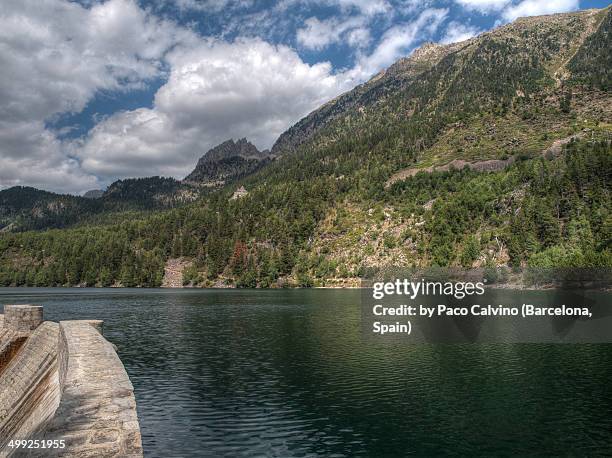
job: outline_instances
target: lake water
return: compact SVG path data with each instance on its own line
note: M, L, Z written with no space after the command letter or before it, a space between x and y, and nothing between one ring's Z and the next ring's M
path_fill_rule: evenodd
M46 319L104 319L106 337L116 344L135 388L145 454L150 457L253 456L369 456L373 457L463 455L476 456L567 455L612 455L612 344L487 344L438 345L364 340L361 333L360 292L355 290L274 290L270 291L166 290L0 289L0 303L31 303L44 305Z

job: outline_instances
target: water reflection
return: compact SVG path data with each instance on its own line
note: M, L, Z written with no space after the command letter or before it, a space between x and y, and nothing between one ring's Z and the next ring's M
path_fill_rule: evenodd
M0 293L2 303L40 303L46 306L47 319L105 319L105 335L117 345L135 387L146 455L151 457L224 456L350 456L529 455L540 449L547 455L605 455L612 452L612 345L433 345L363 340L358 291L313 290L266 291L57 290L5 290Z

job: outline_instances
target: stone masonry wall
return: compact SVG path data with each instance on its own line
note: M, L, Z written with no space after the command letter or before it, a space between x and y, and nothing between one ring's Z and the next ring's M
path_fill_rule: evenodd
M28 337L29 333L19 333L3 327L3 315L0 315L0 376L5 370L10 362L19 350Z
M25 307L9 307L11 318L7 327L7 307L4 316L0 315L0 352L18 337L23 343L10 356L0 373L0 458L52 456L79 457L139 457L143 455L133 387L125 370L112 344L102 337L102 321L73 321L35 323L42 320L42 308L29 310ZM11 449L6 445L12 439L65 440L64 449Z
M52 416L59 403L59 385L57 379L57 355L59 328L57 323L45 322L35 330L12 359L6 369L0 377L0 456L8 452L5 448L10 439L31 439L31 433Z
M43 322L43 306L21 305L6 305L4 308L4 327L15 332L27 332L36 330Z

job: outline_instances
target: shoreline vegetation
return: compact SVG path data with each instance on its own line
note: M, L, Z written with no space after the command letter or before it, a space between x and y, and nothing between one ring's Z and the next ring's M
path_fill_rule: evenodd
M184 289L198 290L209 289L271 290L292 289L368 289L375 282L407 278L409 281L454 282L467 280L482 281L484 289L517 290L527 291L577 289L585 291L612 291L612 269L528 269L518 272L504 268L468 269L470 270L431 268L415 270L395 268L388 270L373 270L368 278L357 278L333 279L329 285L299 285L294 282L283 281L282 286L274 285L267 287L246 287L231 283L217 282L206 286L182 283L180 278L174 278L172 282L158 286L125 286L117 284L107 286L95 285L57 285L49 288L128 289L132 288L177 290ZM19 286L25 288L32 288L32 286ZM50 286L39 286L44 289ZM12 288L6 286L1 288Z
M297 290L304 289L310 289L315 290L319 289L324 290L328 289L333 290L355 290L368 289L368 287L362 286L319 286L307 287L297 286L281 288L236 288L235 286L219 287L196 287L192 286L174 287L144 287L140 286L132 287L112 286L108 287L96 286L71 286L35 287L22 286L18 287L0 287L0 291L7 289L86 289L112 290L133 289L154 290L158 289L167 290L225 290L232 289L245 291L252 290L282 290L293 289ZM547 285L531 286L513 284L509 285L487 285L484 290L503 290L526 291L537 291L560 290L569 289L560 286L551 284ZM595 291L612 292L612 287L588 287L579 289L583 291Z

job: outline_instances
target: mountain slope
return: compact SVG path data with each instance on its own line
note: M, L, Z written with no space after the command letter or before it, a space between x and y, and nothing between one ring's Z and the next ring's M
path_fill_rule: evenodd
M429 45L359 87L316 110L282 135L271 151L276 158L249 175L211 191L195 203L119 223L45 232L0 235L0 284L160 285L166 261L179 258L193 261L183 274L183 281L204 286L217 285L259 286L352 284L368 267L424 265L483 266L611 266L612 98L607 81L606 53L601 49L610 49L610 12L610 8L520 20L467 41L449 46ZM244 186L249 194L239 199L230 199L237 187ZM499 166L482 165L494 159Z
M388 123L400 125L409 118L413 125L420 124L420 136L409 139L411 144L403 145L420 151L429 146L443 127L471 114L493 111L494 116L507 113L509 108L523 106L528 110L543 102L534 98L556 97L554 84L559 66L575 53L578 47L583 51L576 56L593 54L582 46L585 30L593 33L596 28L602 36L599 40L602 55L609 38L603 31L610 26L602 19L610 17L608 9L603 11L590 10L573 13L520 19L515 22L461 43L442 46L428 43L408 58L401 60L368 82L345 94L316 110L280 136L271 151L276 154L294 150L300 145L321 135L321 143L332 141L337 131L368 129L368 125L375 124L388 131ZM580 70L590 75L608 74L610 66L600 60L594 60L591 67ZM526 146L522 141L518 146Z
M301 120L282 134L272 147L272 154L278 155L288 152L294 151L297 147L306 142L328 125L334 120L355 112L363 114L366 107L379 103L386 97L399 91L415 81L416 77L430 69L445 56L462 45L454 45L442 46L432 43L428 43L414 52L410 58L403 58L365 83L358 86L354 89L330 101Z
M0 231L21 230L34 230L49 227L63 227L77 222L84 212L95 212L98 207L96 203L84 198L70 195L61 195L39 190L34 188L17 186L0 192Z
M606 91L612 90L612 54L610 51L610 31L612 28L612 15L609 14L610 8L608 8L608 14L602 12L597 15L604 16L597 30L586 38L583 46L578 49L567 66L571 80L576 83L585 83Z
M119 180L111 184L101 197L102 202L117 209L123 208L128 209L158 209L175 207L187 202L193 202L199 197L199 193L196 189L173 178L159 177L147 177L143 178Z
M147 178L119 180L111 184L105 192L100 191L84 196L63 195L44 191L28 187L14 187L0 191L0 231L9 231L16 232L30 230L42 230L52 228L63 228L101 217L105 219L112 214L116 216L119 212L134 211L152 211L175 207L195 201L201 193L198 189L171 178L151 177Z

